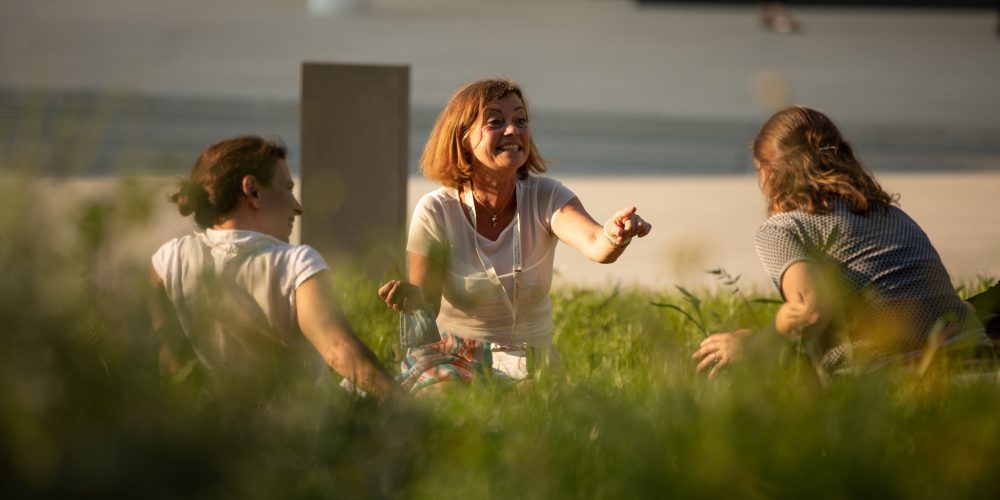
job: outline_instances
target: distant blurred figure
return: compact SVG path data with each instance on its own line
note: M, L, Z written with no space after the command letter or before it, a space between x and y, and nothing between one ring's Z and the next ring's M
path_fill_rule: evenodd
M791 34L800 31L800 25L791 15L785 6L785 1L764 1L760 3L760 18L762 27L766 30L775 32L781 34Z

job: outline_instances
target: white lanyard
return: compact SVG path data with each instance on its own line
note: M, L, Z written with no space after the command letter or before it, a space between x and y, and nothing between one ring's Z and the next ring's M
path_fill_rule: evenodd
M520 283L522 264L520 214L521 202L520 204L521 189L515 184L515 216L513 221L514 227L512 279L513 277L513 301L511 301L506 289L500 280L491 260L484 252L478 242L477 218L471 182L467 180L463 186L463 201L469 211L473 224L474 233L473 240L478 256L487 276L491 283L499 288L505 304L512 316L511 341L513 341L513 337L517 324L517 308L519 300Z

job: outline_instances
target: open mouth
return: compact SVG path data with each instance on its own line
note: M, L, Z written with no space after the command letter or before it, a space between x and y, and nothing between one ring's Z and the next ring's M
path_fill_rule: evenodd
M508 152L519 152L523 150L522 146L515 144L505 144L496 148L497 153Z

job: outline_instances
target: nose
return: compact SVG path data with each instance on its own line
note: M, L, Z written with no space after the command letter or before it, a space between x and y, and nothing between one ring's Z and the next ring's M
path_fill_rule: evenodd
M303 209L301 204L298 199L293 197L294 201L295 201L294 210L294 214L297 216L301 216L303 213Z
M506 128L505 126L504 135L516 135L520 132L518 128L513 121L509 122L508 122Z

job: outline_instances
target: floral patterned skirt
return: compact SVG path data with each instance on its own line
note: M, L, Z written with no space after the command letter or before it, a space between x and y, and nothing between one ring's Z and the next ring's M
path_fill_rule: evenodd
M528 347L502 346L493 343L464 339L449 333L441 332L439 341L409 349L401 364L400 383L404 389L413 393L437 383L449 381L471 382L502 381L515 381L529 378L540 368L539 361L543 362L542 366L550 367L558 365L558 354L552 346Z

